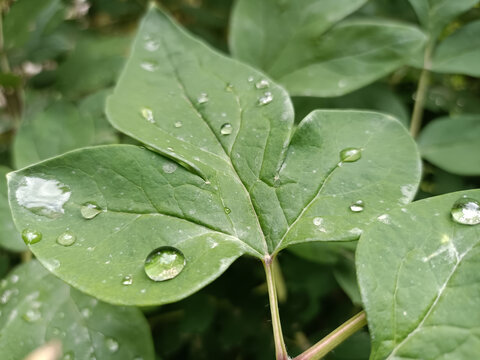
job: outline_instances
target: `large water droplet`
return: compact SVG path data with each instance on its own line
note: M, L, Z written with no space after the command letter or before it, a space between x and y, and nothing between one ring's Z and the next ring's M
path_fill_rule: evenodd
M119 347L119 342L112 338L106 338L105 343L108 350L113 353L117 351Z
M451 214L454 221L461 224L470 225L476 225L480 223L480 204L477 200L470 198L466 197L462 197L454 203L451 210Z
M146 120L151 123L155 123L154 114L153 116L153 112L150 108L146 108L146 107L140 110L142 117Z
M74 244L76 240L76 235L68 231L66 231L58 236L56 241L57 241L58 244L64 246L70 246Z
M174 163L167 163L162 166L162 169L164 172L169 174L175 172L177 168L177 165Z
M199 104L203 104L208 102L209 101L208 94L204 93L201 93L197 98L197 103Z
M40 242L42 239L42 235L40 232L29 229L24 229L22 232L22 239L24 240L25 244L30 245Z
M176 277L182 271L185 266L186 262L184 255L177 249L169 246L165 246L154 250L147 257L145 261L144 268L146 273L149 278L155 281L165 281Z
M258 89L264 89L269 87L269 82L265 79L263 79L259 81L255 84L255 87Z
M346 148L340 151L340 158L342 162L354 162L360 159L361 157L361 149L357 148L349 147L351 148Z
M261 96L258 100L258 105L262 106L265 105L266 105L273 101L273 94L270 92L265 92L263 96Z
M25 321L30 322L30 323L38 321L41 317L41 312L35 309L31 309L27 311L22 317Z
M220 131L222 135L229 135L233 132L233 128L231 124L230 123L226 123L221 126Z
M349 206L351 207L349 207L352 212L362 212L364 209L364 202L361 200L359 200L354 203Z
M131 285L133 283L133 279L131 275L127 275L123 277L122 281L122 285Z
M63 205L69 200L71 193L69 187L55 180L47 180L36 177L24 177L21 182L15 193L17 202L22 206L26 208L35 214L45 216L51 218L55 218L61 216L64 212Z
M86 202L81 208L81 214L83 218L88 219L92 219L102 212L102 209L96 204L92 202Z

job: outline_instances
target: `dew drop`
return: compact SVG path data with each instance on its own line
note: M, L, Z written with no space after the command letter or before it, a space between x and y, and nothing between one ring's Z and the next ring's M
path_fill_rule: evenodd
M22 239L24 240L25 244L30 245L40 242L42 239L42 234L39 232L29 229L24 229L22 232Z
M343 162L354 162L360 159L361 157L361 149L357 148L349 147L351 148L346 148L340 151L340 160Z
M183 126L182 122L178 121L174 123L174 127L177 128L179 128Z
M251 83L252 82L254 81L254 77L253 76L249 76L247 79L247 81Z
M169 174L175 172L177 168L177 165L173 163L167 163L162 166L162 170L166 173Z
M462 197L454 203L451 210L451 214L454 221L461 224L468 225L476 225L480 223L480 205L478 201L474 199L466 197Z
M349 206L351 207L349 207L352 212L362 212L364 209L364 202L361 200L359 200L354 203Z
M227 215L231 213L231 209L227 207L224 207L224 211L226 215L227 213Z
M23 319L28 322L31 323L38 321L41 317L41 312L35 309L29 309L22 317Z
M159 66L158 63L150 61L145 61L140 64L141 68L147 71L152 72L156 71L157 70Z
M258 89L264 89L269 87L269 82L265 79L263 79L259 81L255 84L255 87Z
M160 46L159 42L158 42L154 40L150 39L145 42L145 46L144 46L146 50L151 52L156 51L159 47Z
M112 353L116 352L119 348L119 343L113 338L106 338L105 343L108 350Z
M75 234L72 233L67 231L59 235L56 240L59 245L66 246L70 246L74 244L76 240L76 238Z
M140 112L141 112L142 117L149 122L153 124L155 121L154 117L153 112L150 108L145 108L147 107L143 108L142 108Z
M261 96L258 100L258 105L263 106L268 104L273 101L273 96L271 92L265 92L263 96Z
M227 92L232 92L233 90L233 85L231 83L227 83L225 89Z
M233 132L233 128L231 124L230 123L226 123L221 126L220 131L222 135L229 135Z
M204 104L208 102L209 101L208 94L206 93L201 93L197 98L197 103L200 104Z
M125 275L127 276L123 277L122 281L122 285L132 285L133 281L133 279L131 275Z
M145 261L144 268L146 273L149 278L155 281L163 281L172 279L179 275L185 266L186 262L184 255L176 248L168 246L164 246L153 250L147 257Z
M92 202L86 202L81 208L81 213L82 217L88 220L91 219L95 218L98 214L102 212L102 209L96 204Z
M316 217L313 219L313 223L315 226L319 226L322 225L323 221L324 220L320 217Z

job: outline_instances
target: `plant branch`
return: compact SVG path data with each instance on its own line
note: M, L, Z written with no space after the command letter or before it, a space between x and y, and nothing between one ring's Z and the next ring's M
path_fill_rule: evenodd
M265 270L268 290L270 307L272 320L272 324L274 337L276 357L277 360L288 360L290 359L287 353L286 348L284 341L283 336L281 325L278 304L277 293L274 276L273 265L273 258L269 256L266 256L263 262Z
M296 357L292 360L317 360L322 358L348 338L367 324L366 315L364 311L362 311L347 321L314 345L312 347Z

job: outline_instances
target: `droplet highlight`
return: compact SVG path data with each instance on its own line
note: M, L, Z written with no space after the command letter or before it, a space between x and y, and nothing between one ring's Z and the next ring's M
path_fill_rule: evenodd
M144 46L147 51L153 52L159 49L160 43L155 40L151 39L150 39L145 42L145 46Z
M144 268L145 272L149 278L155 281L165 281L174 278L179 275L185 266L186 262L184 255L176 248L168 246L164 246L153 250L147 257L145 261Z
M122 285L132 285L133 281L133 279L131 275L127 275L123 277L122 281Z
M476 225L480 223L480 204L477 200L470 198L466 197L462 197L454 203L451 210L451 214L454 221L460 224L469 225Z
M66 231L58 236L56 240L59 245L66 246L70 246L74 244L76 240L76 236L72 232Z
M102 212L102 209L96 204L92 202L89 202L84 204L81 208L81 213L82 217L88 220L95 218L98 214Z
M105 341L106 346L108 350L112 353L114 353L119 350L119 345L118 341L117 341L113 338L106 338Z
M340 151L340 160L343 162L354 162L360 159L361 157L361 149L352 147L348 148L346 148Z
M22 232L22 239L24 240L25 244L30 245L35 244L41 241L42 239L42 235L40 232L29 229L24 229Z
M152 72L156 71L157 70L159 66L158 63L151 61L145 61L140 64L141 68L147 71Z
M225 214L227 214L227 215L231 213L231 209L227 207L225 207L224 210Z
M204 104L208 102L209 101L208 94L206 93L201 93L197 98L197 103L200 104Z
M273 100L273 94L270 92L265 92L263 96L261 96L258 100L258 104L259 106L263 106L268 104L272 102Z
M351 211L356 213L361 212L364 210L364 202L362 200L358 200L349 206L349 208Z
M142 108L140 112L142 117L150 123L155 123L154 114L153 116L153 111L149 108Z
M221 126L220 131L222 135L229 135L233 132L233 128L231 124L230 123L226 123Z
M32 323L38 321L40 318L41 320L41 312L35 309L31 309L27 311L22 317L26 322Z
M183 126L182 122L178 121L174 123L174 127L177 128L181 128Z
M264 89L269 87L269 83L268 80L264 79L263 79L259 81L255 84L255 87L258 89Z

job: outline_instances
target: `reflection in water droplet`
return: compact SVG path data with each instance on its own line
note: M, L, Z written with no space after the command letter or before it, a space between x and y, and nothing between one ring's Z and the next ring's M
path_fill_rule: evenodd
M167 163L162 166L162 169L164 172L169 174L175 172L177 168L177 165L174 163Z
M350 147L352 148L347 148L343 149L340 153L340 160L343 162L354 162L360 159L361 157L361 150L362 149Z
M123 277L122 281L122 285L131 285L133 283L133 279L131 275L127 275Z
M262 106L265 105L266 105L273 101L273 96L271 92L265 92L263 96L258 99L258 105Z
M230 123L226 123L222 125L220 131L222 135L229 135L233 132L233 128L231 124Z
M25 244L30 245L40 242L42 239L42 234L39 232L32 230L28 229L24 229L22 232L22 239L24 240Z
M145 61L140 64L141 68L147 71L152 72L153 72L158 69L159 66L158 63L151 61Z
M227 213L227 215L231 213L231 209L227 207L224 207L224 211L226 215Z
M177 128L183 127L181 126L183 125L182 122L178 121L174 123L174 127Z
M41 312L35 309L31 309L27 311L22 317L25 321L30 322L30 323L38 321L41 317Z
M63 205L67 202L71 195L69 187L55 180L47 180L36 177L26 177L21 180L20 184L15 193L16 199L19 204L35 214L45 216L51 218L56 218L60 216L64 213Z
M451 214L454 221L461 224L468 225L476 225L480 223L480 204L477 200L470 198L466 197L462 197L454 203L451 210Z
M362 212L364 209L364 202L362 200L358 200L349 207L352 212Z
M153 112L151 109L147 108L142 108L140 112L141 112L142 117L149 122L153 124L155 121L154 117Z
M269 82L265 79L263 79L259 81L255 84L255 87L258 89L264 89L269 87Z
M70 246L74 244L76 240L76 236L72 233L67 231L58 236L56 241L57 241L58 244L64 246Z
M81 214L83 218L88 219L92 219L102 212L102 209L96 204L92 202L86 202L81 208Z
M148 255L145 261L144 268L146 273L149 278L155 281L163 281L172 279L179 275L185 266L186 262L184 255L176 248L168 246L164 246L156 249Z
M119 344L115 339L111 338L106 338L105 343L108 350L113 353L117 351L119 347Z
M151 39L145 42L145 46L144 46L146 50L151 52L156 51L159 47L160 43L156 41Z
M197 98L198 105L199 104L203 104L208 102L209 101L208 94L204 93L201 93Z

